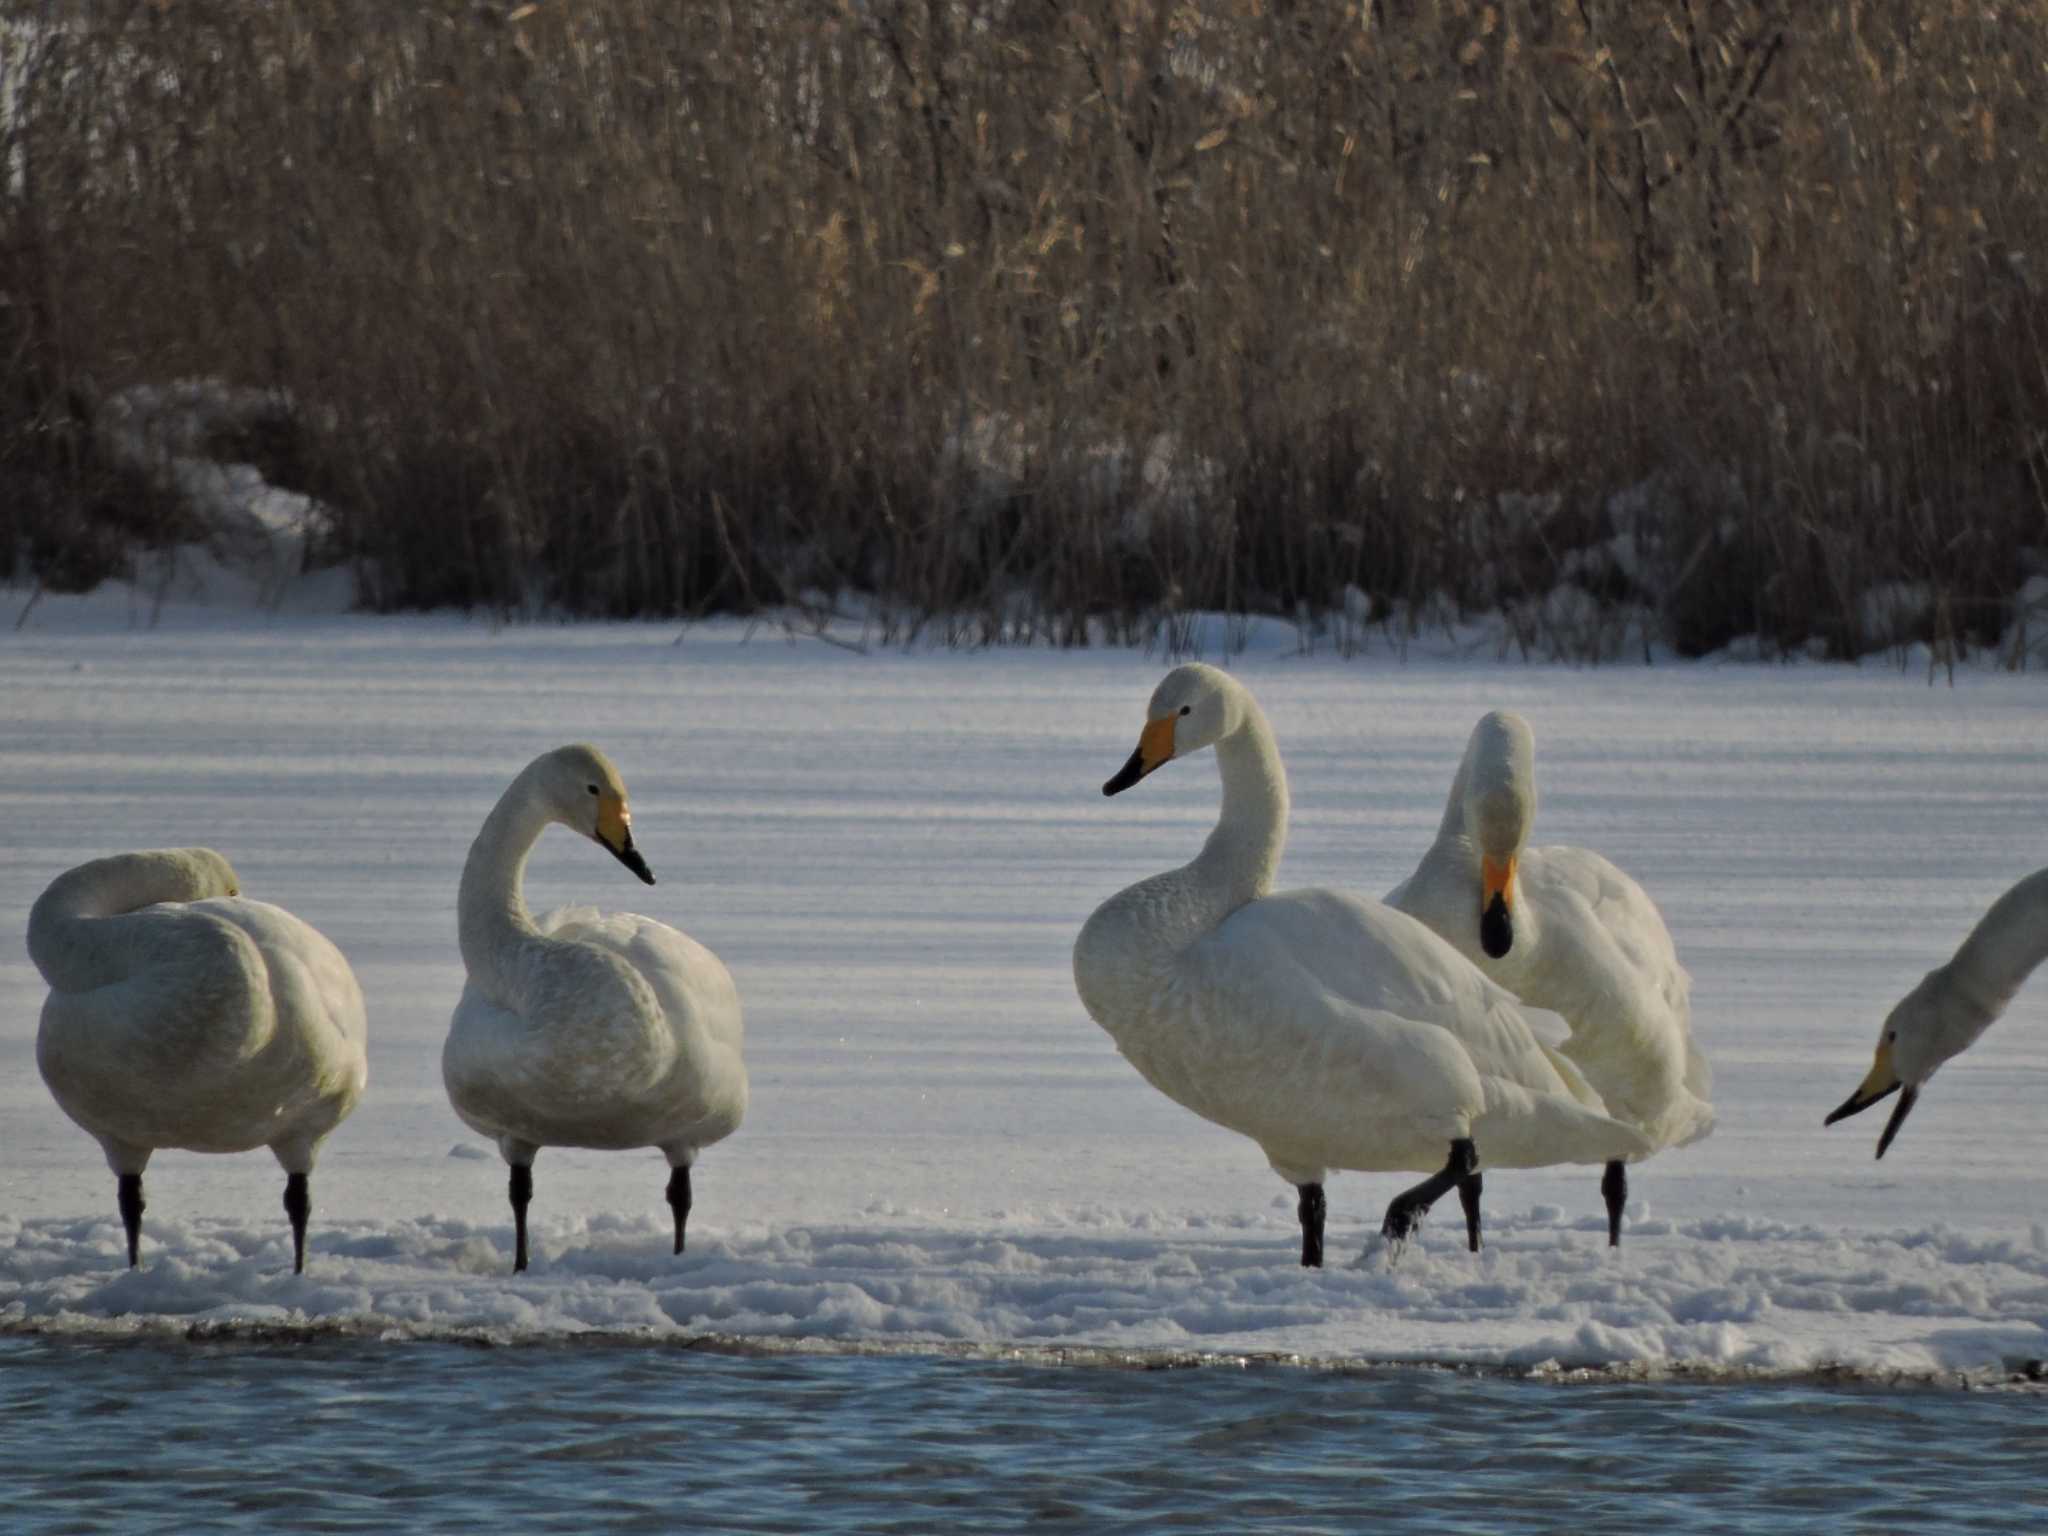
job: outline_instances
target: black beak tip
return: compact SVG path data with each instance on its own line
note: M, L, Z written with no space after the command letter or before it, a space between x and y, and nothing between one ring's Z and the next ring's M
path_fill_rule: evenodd
M1888 1149L1917 1100L1918 1088L1906 1088L1901 1094L1899 1101L1878 1141L1875 1156L1881 1160Z
M1142 750L1134 752L1119 771L1102 785L1102 793L1106 796L1113 796L1129 788L1145 776L1147 770L1144 764Z
M1480 930L1481 948L1488 957L1496 960L1503 958L1511 951L1513 939L1512 921L1503 896L1497 893L1482 915Z
M656 884L656 878L643 857L629 840L622 848L611 849L608 843L604 845L612 852L616 858L644 883L650 886Z
M1825 1117L1823 1125L1831 1125L1843 1119L1857 1114L1899 1090L1900 1084L1894 1083L1892 1087L1886 1089L1882 1092L1868 1097L1862 1097L1861 1088ZM1911 1107L1907 1103L1894 1117L1895 1121L1903 1118L1904 1109Z

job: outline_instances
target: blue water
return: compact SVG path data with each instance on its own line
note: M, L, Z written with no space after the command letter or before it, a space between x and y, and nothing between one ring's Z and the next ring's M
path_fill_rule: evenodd
M1411 1368L1335 1371L1280 1366L1142 1370L901 1356L740 1355L653 1344L474 1345L350 1341L172 1343L0 1337L0 1529L11 1533L252 1532L980 1532L1030 1530L1398 1531L2012 1531L2040 1529L2048 1515L2048 1398L2026 1393L1809 1385L1566 1384Z

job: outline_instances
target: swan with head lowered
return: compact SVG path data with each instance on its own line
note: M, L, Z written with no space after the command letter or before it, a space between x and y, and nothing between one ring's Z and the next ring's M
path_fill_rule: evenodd
M691 1166L702 1149L735 1131L748 1103L740 1003L732 977L713 953L675 928L636 914L567 907L533 920L522 895L523 870L531 849L547 825L557 822L597 842L648 885L655 877L634 845L626 788L612 763L593 746L571 745L541 755L516 777L486 820L468 855L459 892L459 938L468 976L443 1052L444 1087L459 1118L496 1142L509 1167L517 1271L528 1266L527 1217L535 1155L545 1145L606 1149L660 1148L672 1169L665 1195L674 1215L674 1253L682 1254L691 1202Z
M1520 714L1495 710L1475 725L1451 789L1438 836L1412 875L1386 897L1387 903L1419 919L1525 1004L1562 1015L1572 1031L1559 1048L1599 1094L1609 1114L1641 1130L1651 1151L1685 1145L1708 1135L1714 1125L1710 1071L1690 1032L1690 981L1656 905L1633 879L1595 851L1569 846L1526 846L1537 805L1533 732ZM1628 1185L1623 1158L1610 1161L1601 1180L1611 1246L1618 1246Z
M239 896L239 882L227 859L208 848L185 848L122 854L91 861L60 875L34 904L28 926L28 952L50 986L37 1037L38 1067L62 1110L98 1140L114 1173L130 1268L139 1264L144 1169L157 1148L228 1153L268 1146L287 1173L284 1203L293 1232L294 1272L303 1272L312 1169L321 1144L351 1111L366 1085L366 1019L362 994L347 960L321 933L283 909Z
M1542 1045L1512 999L1420 923L1383 905L1325 889L1271 893L1290 808L1285 773L1267 721L1246 687L1213 666L1188 664L1169 673L1152 696L1137 750L1103 790L1114 796L1170 761L1213 747L1223 786L1220 820L1192 863L1139 882L1102 903L1084 924L1073 951L1076 985L1085 1007L1148 1081L1188 1109L1257 1141L1276 1173L1298 1188L1303 1265L1322 1263L1326 1176L1333 1170L1435 1172L1390 1203L1381 1231L1398 1245L1435 1200L1456 1188L1465 1212L1468 1246L1479 1248L1480 1165L1510 1167L1605 1161L1647 1150L1641 1133L1609 1117L1575 1068Z
M1882 1158L1917 1101L1923 1086L1945 1061L1969 1048L2003 1013L2022 984L2048 955L2048 868L2021 879L1993 904L1948 962L1931 971L1893 1008L1879 1032L1873 1066L1853 1094L1825 1118L1826 1125L1856 1114L1898 1091L1900 1098L1876 1145L1876 1157Z

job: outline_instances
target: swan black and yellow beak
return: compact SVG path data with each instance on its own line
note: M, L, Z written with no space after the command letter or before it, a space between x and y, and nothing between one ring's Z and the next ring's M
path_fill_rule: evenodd
M633 843L629 811L623 799L612 795L604 795L600 797L595 836L600 843L646 884L656 884L655 876Z
M1890 1044L1888 1040L1877 1047L1872 1068L1854 1093L1825 1118L1824 1124L1830 1124L1860 1112L1895 1092L1900 1092L1900 1099L1878 1141L1875 1157L1881 1159L1917 1101L1919 1088L1902 1084L1892 1065Z
M1174 753L1175 717L1170 715L1160 719L1149 721L1142 730L1138 747L1117 774L1103 784L1102 791L1105 796L1112 796L1130 787L1171 759Z
M1517 865L1516 857L1511 854L1503 861L1489 856L1482 857L1482 894L1480 928L1481 948L1489 958L1501 959L1511 951L1513 939L1512 906L1512 887Z

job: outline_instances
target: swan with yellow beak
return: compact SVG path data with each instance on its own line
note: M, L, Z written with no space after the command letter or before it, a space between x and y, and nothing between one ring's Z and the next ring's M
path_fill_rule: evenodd
M1882 1158L1917 1102L1922 1088L1944 1062L1970 1047L2002 1014L2021 985L2048 954L2048 868L2020 880L1994 903L1947 963L1929 972L1892 1010L1881 1028L1872 1066L1853 1094L1824 1119L1829 1125L1867 1109L1897 1091L1899 1099L1877 1143L1876 1156Z

